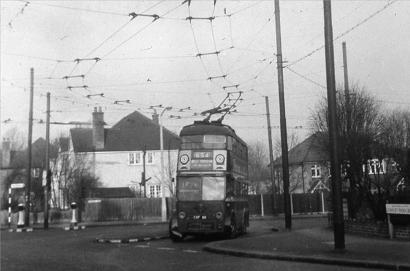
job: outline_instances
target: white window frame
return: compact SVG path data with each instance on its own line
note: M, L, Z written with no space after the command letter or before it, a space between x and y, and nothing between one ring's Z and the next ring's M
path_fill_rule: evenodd
M379 167L379 174L385 174L385 164L384 160L380 160L376 158L377 159L371 159L367 161L368 173L369 175L373 175L378 174L376 166L377 167Z
M149 188L149 197L152 198L158 198L162 196L161 191L161 185L150 185Z
M161 191L162 193L161 189L161 185L155 185L155 191L156 189L155 194L157 198L162 196Z
M142 153L140 152L133 152L128 154L128 164L131 165L142 165Z
M317 164L314 164L311 168L311 172L312 178L320 178L321 176L321 166Z
M154 152L146 152L146 164L151 165L149 164L154 164L154 159L155 157Z
M149 196L150 198L154 198L155 196L155 185L150 185L149 190Z

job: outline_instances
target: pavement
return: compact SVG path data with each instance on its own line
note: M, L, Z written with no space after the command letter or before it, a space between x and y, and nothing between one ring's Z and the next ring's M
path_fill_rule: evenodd
M313 228L290 231L283 230L273 231L269 234L261 235L254 237L248 237L212 242L205 245L204 250L211 252L219 253L236 256L278 260L338 265L395 270L410 270L410 241L405 241L384 239L376 238L362 237L355 235L345 235L345 245L346 249L342 251L335 251L334 246L334 242L333 231L327 228Z

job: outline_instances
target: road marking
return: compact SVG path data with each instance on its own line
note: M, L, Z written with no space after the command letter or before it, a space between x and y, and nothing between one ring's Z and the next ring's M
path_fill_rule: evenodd
M151 246L147 245L137 245L134 247L143 248L148 248Z
M192 250L188 249L187 250L183 250L183 252L190 253L198 253L200 252L196 250Z
M175 248L163 247L159 247L156 249L161 250L175 250Z

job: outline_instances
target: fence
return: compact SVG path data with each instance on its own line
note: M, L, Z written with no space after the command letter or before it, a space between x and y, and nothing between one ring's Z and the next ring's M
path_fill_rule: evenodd
M292 213L308 213L327 212L330 208L331 205L329 197L329 193L315 193L313 194L308 193L304 194L291 194L291 209ZM265 214L270 215L274 213L273 206L273 194L263 194L261 195L249 195L248 198L250 213L252 215L261 215ZM275 201L275 208L277 213L284 213L284 201L283 194L276 196Z
M113 221L140 221L148 219L161 217L161 198L114 198L110 199L87 199L85 203L84 213L82 215L83 221L88 222ZM174 200L171 198L167 198L166 204L167 202L168 218L173 210Z
M161 198L117 198L115 199L90 199L86 200L85 207L82 217L83 221L88 222L113 221L140 221L150 219L161 218ZM312 213L325 211L329 210L329 202L327 199L327 194L323 194L323 203L321 194L292 194L291 206L293 213ZM262 195L248 195L250 215L268 215L273 214L273 196L270 194ZM275 200L276 206L276 210L279 214L283 212L283 195L279 195ZM175 199L171 198L167 198L167 212L169 218L175 205Z

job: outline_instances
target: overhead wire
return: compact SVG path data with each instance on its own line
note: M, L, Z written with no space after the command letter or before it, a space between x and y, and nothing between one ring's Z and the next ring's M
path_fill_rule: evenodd
M399 0L392 0L387 3L381 8L372 13L353 26L349 28L334 38L333 41L335 41L346 35L356 29L376 16L396 2ZM323 45L321 46L316 48L311 51L305 55L292 62L285 66L283 67L289 67L294 65L308 58L313 55L317 52L321 50L326 46Z

